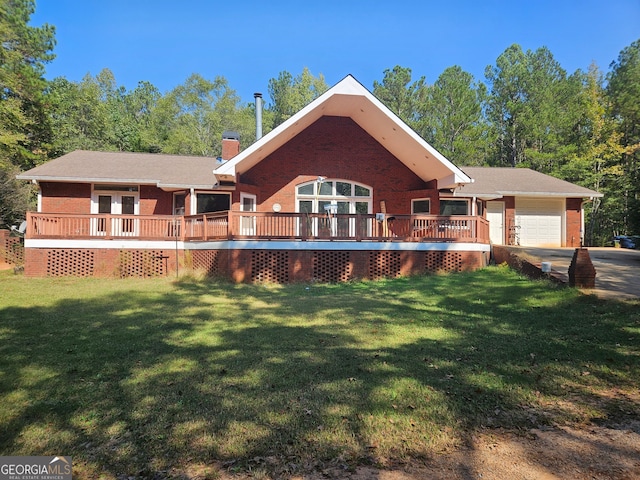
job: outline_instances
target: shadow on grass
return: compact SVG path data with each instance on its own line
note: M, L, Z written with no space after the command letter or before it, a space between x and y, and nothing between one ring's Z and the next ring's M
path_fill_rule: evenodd
M609 396L611 390L623 392L637 387L640 316L636 305L604 301L522 278L505 269L487 269L476 273L337 285L248 286L186 281L148 286L129 288L126 282L115 292L59 301L40 307L9 305L0 309L0 453L4 455L53 454L73 455L77 478L133 476L148 478L176 475L195 464L242 470L261 468L284 478L297 472L424 459L455 444L466 443L474 430L484 426L530 428L558 421L606 419L638 412L624 395Z

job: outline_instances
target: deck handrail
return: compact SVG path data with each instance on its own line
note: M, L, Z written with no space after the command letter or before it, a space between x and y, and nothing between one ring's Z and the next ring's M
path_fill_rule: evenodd
M401 214L337 214L254 212L227 211L194 215L126 215L104 214L60 214L28 212L26 239L96 239L177 240L182 241L255 240L400 241L466 242L489 243L489 224L485 218L474 216L405 215Z

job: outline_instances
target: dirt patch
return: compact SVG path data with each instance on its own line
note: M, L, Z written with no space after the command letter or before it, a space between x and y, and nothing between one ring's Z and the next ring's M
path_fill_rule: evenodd
M534 429L522 435L499 431L484 433L473 438L470 447L438 457L430 464L412 471L407 469L406 476L377 476L367 477L389 480L420 479L425 478L435 479L467 480L472 478L493 479L613 479L629 479L640 478L640 433L632 428L615 429L595 426L584 428L562 427L544 430Z
M385 480L416 480L421 479L444 480L497 479L541 480L570 479L579 480L586 479L628 480L640 478L640 422L636 424L611 428L595 426L584 428L561 427L543 430L533 429L523 435L502 431L491 431L475 436L468 447L434 457L424 465L411 465L397 470L378 470L370 467L360 468L355 472L341 472L335 469L315 475L295 477L299 480L319 480L323 478L362 480L372 479Z
M362 466L351 472L346 466L333 465L316 473L276 478L286 478L290 480L324 480L328 479L347 480L469 480L473 479L494 480L565 480L630 480L640 478L640 421L633 421L624 425L571 427L566 426L543 429L532 429L523 433L488 429L474 436L465 447L435 456L424 462L384 469ZM212 471L205 468L196 468L180 477L196 480L212 479L229 480L259 479L267 480L274 478L259 470L250 474L234 475Z

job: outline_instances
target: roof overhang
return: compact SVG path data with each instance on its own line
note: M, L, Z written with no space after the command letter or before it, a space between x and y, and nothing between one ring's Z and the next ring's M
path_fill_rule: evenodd
M357 81L350 74L340 82L290 118L232 159L213 171L219 182L234 181L237 175L247 171L288 142L323 116L349 117L425 182L436 180L439 188L452 188L472 181L465 173L454 165L416 133Z
M218 188L218 185L206 184L197 185L191 184L186 184L166 183L161 180L151 180L147 178L142 179L138 178L116 178L94 177L67 177L39 175L28 175L20 174L15 177L20 180L29 180L36 184L43 182L63 182L77 183L79 182L91 184L121 184L152 185L167 191L173 190L196 189L211 189Z
M467 192L465 194L464 189L454 191L454 196L459 197L472 197L479 198L483 200L493 200L503 198L507 196L530 197L551 198L599 198L605 196L601 193L593 193L585 194L565 192L552 192L510 191L502 190L498 192L486 193L475 192L471 193Z

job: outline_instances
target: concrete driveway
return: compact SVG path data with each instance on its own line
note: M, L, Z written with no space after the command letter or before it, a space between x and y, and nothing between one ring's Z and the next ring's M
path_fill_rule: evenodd
M590 291L604 298L632 299L640 300L640 250L635 250L607 247L588 247L591 260L596 270L596 288ZM537 258L544 262L551 262L552 269L568 276L568 271L574 252L576 248L548 248L526 247L508 247L515 253L521 251L529 256Z

